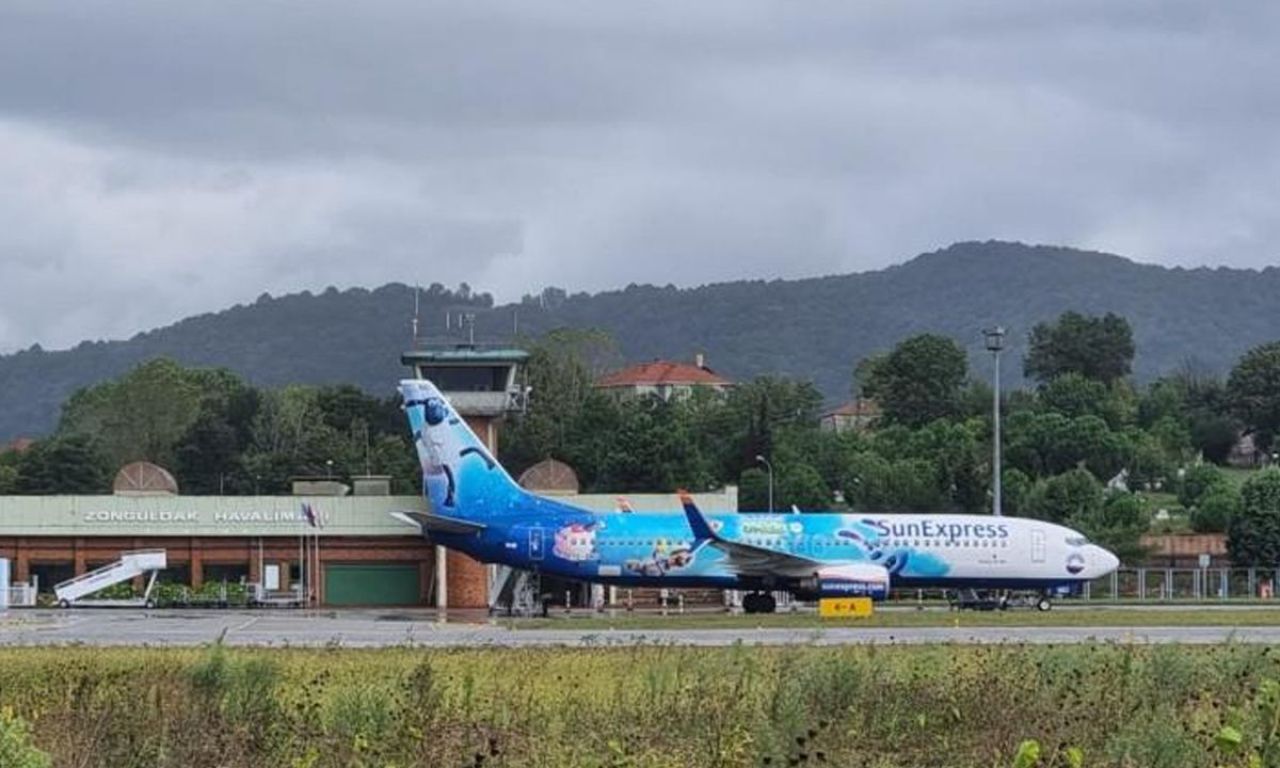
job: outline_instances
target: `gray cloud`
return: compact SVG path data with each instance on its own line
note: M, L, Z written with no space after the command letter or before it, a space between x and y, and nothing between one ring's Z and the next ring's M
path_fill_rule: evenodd
M119 336L270 292L399 281L467 282L507 300L549 284L592 290L640 281L686 285L747 277L790 277L882 267L959 239L999 237L1091 247L1164 263L1264 266L1275 252L1280 152L1280 89L1275 80L1280 9L1265 3L789 3L718 0L605 5L585 0L553 4L408 2L8 4L0 8L0 307L0 350Z

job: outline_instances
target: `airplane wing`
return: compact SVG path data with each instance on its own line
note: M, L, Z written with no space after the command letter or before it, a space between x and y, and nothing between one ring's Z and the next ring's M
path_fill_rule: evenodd
M407 524L417 526L425 533L437 532L459 534L478 533L486 528L484 524L462 519L414 511L399 511L390 513L392 517Z
M687 492L681 492L680 498L695 538L728 554L728 565L742 575L754 575L802 578L812 576L818 568L830 564L780 551L727 539L715 531L705 516L696 506Z

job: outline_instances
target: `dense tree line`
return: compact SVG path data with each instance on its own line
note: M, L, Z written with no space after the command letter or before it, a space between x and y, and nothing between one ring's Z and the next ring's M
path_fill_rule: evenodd
M196 316L119 341L87 341L70 350L29 349L0 358L0 440L52 433L64 401L76 390L123 374L143 361L166 355L186 365L231 368L257 387L277 388L290 383L350 383L381 396L403 371L398 355L409 346L414 303L420 307L419 333L439 337L449 310L474 312L477 339L509 339L515 331L536 336L558 327L605 329L628 360L685 357L699 347L719 371L738 381L778 372L811 380L829 401L847 394L850 363L887 351L906 338L928 331L960 341L973 367L987 360L979 328L997 321L1018 332L1008 337L1010 361L1028 354L1028 329L1072 309L1103 316L1109 311L1124 314L1133 329L1132 377L1144 386L1194 355L1197 367L1223 376L1247 349L1276 338L1275 316L1280 315L1280 270L1169 269L1078 250L1004 242L960 243L884 270L803 280L750 280L690 287L638 285L591 294L553 289L534 291L523 301L495 306L490 297L464 286L426 285L416 292L412 273L401 284L263 297L216 313ZM1005 367L1005 385L1021 386L1018 366Z
M293 386L275 390L256 389L228 370L184 367L162 357L138 366L123 377L77 392L65 405L56 433L23 452L0 455L0 492L30 494L107 492L116 469L139 459L162 465L174 474L183 493L202 494L288 493L291 478L329 476L340 480L368 473L391 475L397 489L411 494L418 485L416 462L396 398L374 398L351 386L306 387Z

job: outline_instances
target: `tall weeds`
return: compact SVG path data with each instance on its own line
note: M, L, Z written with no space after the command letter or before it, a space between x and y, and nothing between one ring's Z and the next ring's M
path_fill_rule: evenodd
M0 649L0 764L36 768L46 765L229 768L270 765L321 768L344 766L611 766L982 766L1208 766L1280 762L1280 684L1280 663L1269 649L1234 645L1210 648L1102 646L760 648L745 646L717 649L656 647L513 650L240 650L214 646L201 650L109 649Z

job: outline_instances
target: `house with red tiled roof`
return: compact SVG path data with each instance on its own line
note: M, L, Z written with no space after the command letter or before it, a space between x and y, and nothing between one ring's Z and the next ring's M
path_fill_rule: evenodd
M31 438L19 437L0 448L0 453L8 453L10 452L23 453L30 449L35 444L35 440Z
M820 416L819 425L822 429L840 433L851 430L860 431L867 429L880 415L880 410L877 404L871 399L860 397L824 413Z
M656 360L631 366L607 375L597 380L595 387L620 397L655 395L665 400L689 396L699 386L723 393L733 386L733 382L717 374L705 364L703 355L697 354L693 364L675 361Z

